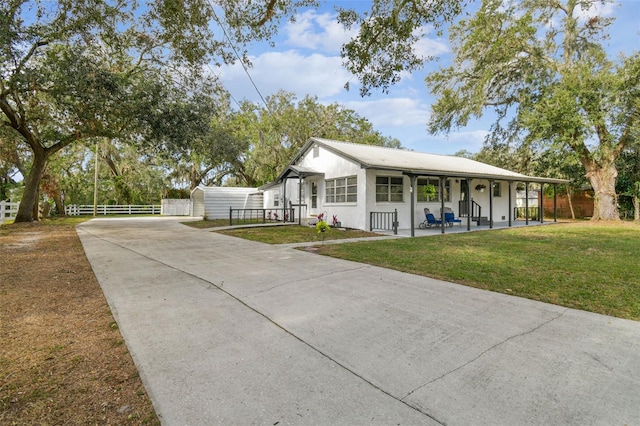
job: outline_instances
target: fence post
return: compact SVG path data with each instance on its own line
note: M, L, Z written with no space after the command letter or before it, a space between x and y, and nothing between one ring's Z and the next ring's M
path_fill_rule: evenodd
M232 211L233 209L230 205L229 212L229 226L232 226Z

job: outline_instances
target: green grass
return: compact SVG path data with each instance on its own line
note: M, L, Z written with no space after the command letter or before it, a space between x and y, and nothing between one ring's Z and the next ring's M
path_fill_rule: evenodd
M295 225L287 225L285 226L261 227L216 231L224 234L261 242L272 244L282 244L304 242L314 242L321 243L324 235L318 233L314 227L307 227ZM331 240L368 237L381 235L359 230L332 229L324 234L325 241Z
M354 243L323 246L319 253L458 283L470 286L618 317L640 320L640 273L638 255L640 251L640 225L595 225L589 224L566 224L435 236L419 238Z
M214 219L212 220L204 220L192 221L180 222L183 224L192 227L200 229L214 228L217 227L229 226L229 219Z

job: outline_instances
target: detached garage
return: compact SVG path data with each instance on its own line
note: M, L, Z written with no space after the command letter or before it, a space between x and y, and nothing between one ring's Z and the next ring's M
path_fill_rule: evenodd
M234 209L263 209L263 193L256 188L220 187L207 187L199 186L192 190L190 198L190 216L202 217L206 220L229 218L229 210L231 206Z

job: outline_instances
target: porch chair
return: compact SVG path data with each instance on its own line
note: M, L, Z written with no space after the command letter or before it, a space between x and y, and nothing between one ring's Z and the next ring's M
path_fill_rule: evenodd
M424 221L423 222L419 224L419 228L422 229L430 228L435 225L435 226L440 225L442 224L442 220L436 219L434 215L430 212L428 208L424 208L425 216L426 217Z
M451 211L452 212L445 212L444 217L445 222L448 226L452 226L455 224L453 223L458 223L460 227L462 224L462 220L459 218L455 218L455 214Z

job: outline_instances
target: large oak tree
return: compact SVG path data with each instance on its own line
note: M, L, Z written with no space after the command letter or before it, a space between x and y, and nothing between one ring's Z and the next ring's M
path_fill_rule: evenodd
M165 76L191 74L198 77L207 61L231 62L244 53L242 46L247 42L270 37L277 28L278 19L292 14L296 7L316 3L312 0L296 0L260 2L238 2L234 0L159 0L137 1L107 0L3 0L0 4L0 126L12 130L32 152L16 223L37 219L38 188L47 163L51 156L70 144L85 141L96 136L114 137L128 125L137 123L129 119L150 103L135 104L141 99L130 96L136 87L159 75L156 71L161 70Z
M432 2L408 0L400 2L374 1L373 15L359 18L362 25L359 35L344 47L343 54L349 68L360 76L364 93L373 88L387 88L399 79L403 70L416 70L429 58L419 57L411 47L422 35L427 24L441 28L449 22L457 21L448 29L453 51L453 64L430 75L426 79L428 87L437 98L429 125L430 132L449 132L490 111L497 116L489 141L501 144L530 145L537 151L544 147L555 149L567 148L576 153L595 192L594 219L615 220L619 218L615 188L617 172L616 159L631 142L640 122L640 54L610 57L604 48L611 19L589 12L597 6L613 2L606 0L533 0L513 1L483 0L474 14L454 19L460 12L458 2L443 0ZM342 18L347 25L358 21L358 16L343 11Z

